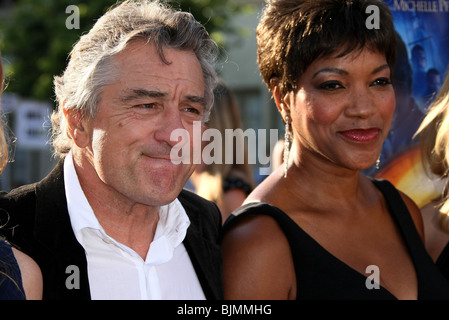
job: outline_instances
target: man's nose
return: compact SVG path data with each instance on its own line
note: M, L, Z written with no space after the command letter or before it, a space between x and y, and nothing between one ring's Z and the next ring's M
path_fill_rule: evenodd
M173 131L179 132L180 130L186 132L182 119L180 112L177 110L166 110L160 120L161 121L158 125L158 129L155 132L154 136L156 140L165 142L172 147L178 143L182 139L178 135L173 135ZM176 138L173 140L173 136Z

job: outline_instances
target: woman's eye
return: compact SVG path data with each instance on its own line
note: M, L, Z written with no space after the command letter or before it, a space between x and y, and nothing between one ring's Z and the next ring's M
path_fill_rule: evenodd
M342 88L343 88L342 84L340 82L336 81L329 81L322 83L319 87L320 89L332 91L335 90Z
M379 86L386 86L392 84L391 80L388 78L378 78L380 79L376 79L373 84Z

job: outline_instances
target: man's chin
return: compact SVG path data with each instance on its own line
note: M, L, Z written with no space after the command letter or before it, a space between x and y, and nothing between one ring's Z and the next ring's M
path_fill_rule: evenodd
M149 200L150 200L148 204L152 206L161 206L166 205L172 202L177 198L180 193L182 189L182 186L177 188L166 189L162 188L157 190L155 190L149 194Z

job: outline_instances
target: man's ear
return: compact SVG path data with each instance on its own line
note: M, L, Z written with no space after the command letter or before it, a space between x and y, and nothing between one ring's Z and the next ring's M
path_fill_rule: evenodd
M80 112L72 109L67 110L67 109L63 107L63 112L67 122L68 126L68 131L74 142L78 147L83 148L87 146L89 142L89 134L87 128L87 120L82 116Z

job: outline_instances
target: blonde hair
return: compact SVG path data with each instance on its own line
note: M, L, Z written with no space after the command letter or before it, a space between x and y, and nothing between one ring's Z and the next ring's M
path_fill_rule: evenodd
M449 66L446 72L446 77L442 86L434 101L430 106L427 114L422 123L418 129L417 134L421 134L421 148L423 161L426 169L446 180L445 186L442 195L440 213L438 220L440 226L443 231L449 232L449 179L447 179L449 174Z
M70 60L62 76L55 77L54 82L56 98L60 109L52 114L53 146L56 154L62 158L68 153L72 146L73 142L67 130L67 126L62 108L79 112L82 117L88 116L94 117L100 100L103 87L112 83L116 79L118 72L111 60L116 55L124 50L130 42L140 40L155 45L163 62L169 64L164 56L163 49L168 48L180 50L190 50L194 52L202 68L205 86L206 118L213 101L213 90L216 80L216 74L214 68L218 53L218 47L211 39L203 26L189 13L175 10L164 5L162 1L136 0L128 0L112 8L100 18L89 32L81 37L74 47L70 54Z
M2 172L6 165L8 161L8 148L5 136L4 127L3 121L0 118L0 173ZM0 97L1 99L1 94L3 90L4 84L4 77L2 64L0 59ZM1 104L0 106L0 112L1 110ZM1 54L0 57L1 59Z
M237 144L222 138L222 159L221 163L212 163L204 167L204 171L201 174L196 192L201 196L216 203L220 207L227 208L223 200L224 193L223 186L223 180L232 175L237 177L243 180L253 189L253 182L251 168L248 162L247 149L245 145L243 150L236 150ZM223 83L219 83L214 91L214 104L211 110L210 118L205 127L217 129L220 133L222 137L225 137L225 129L243 129L240 113L236 100L230 89ZM225 142L232 143L233 155L232 163L225 163L225 150L229 150L232 146L227 146ZM243 152L244 156L242 164L237 158L237 154Z

